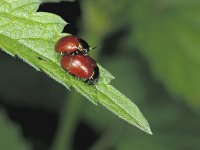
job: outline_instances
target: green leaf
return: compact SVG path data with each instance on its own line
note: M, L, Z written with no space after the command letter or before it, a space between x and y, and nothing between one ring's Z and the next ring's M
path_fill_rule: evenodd
M60 33L63 29L66 24L60 17L53 14L42 12L35 12L40 4L38 0L8 0L0 0L0 43L0 47L6 52L13 56L17 56L39 71L40 70L47 74L55 80L64 85L68 89L72 86L80 93L88 99L95 104L99 103L103 105L120 117L124 119L128 122L134 125L148 133L152 134L151 133L148 123L139 110L136 105L131 102L131 101L109 84L114 77L107 71L99 65L100 71L100 77L97 85L93 86L90 86L79 80L70 75L60 67L60 55L54 51L54 44L63 34Z
M0 149L5 150L26 150L30 149L30 147L26 141L24 140L21 132L18 126L8 119L7 116L4 111L0 110L0 127L1 125L0 132L0 138L1 136L0 144Z
M135 97L137 103L140 104L146 99L150 99L147 92L145 88L144 89L146 82L144 85L143 81L142 74L139 73L138 64L137 66L138 61L134 62L132 57L129 57L121 55L120 56L116 55L111 57L113 58L111 60L110 58L104 59L103 65L107 67L106 68L115 74L116 79L119 81L115 80L113 81L113 85L114 85L118 88L124 92L125 92L128 97ZM102 110L102 108L96 108L95 106L84 103L84 110L82 114L85 120L98 130L100 130L104 131L108 124L110 124L114 120L112 114L111 114L107 111ZM130 68L128 72L124 72L124 65L128 68ZM101 110L101 114L99 113ZM147 110L144 111L148 112Z
M134 104L126 97L112 86L110 85L108 85L104 84L106 85L97 86L97 90L99 91L99 102L104 106L110 110L121 118L128 121L128 122L146 132L151 134L151 131L147 122L143 116L140 112L137 106Z

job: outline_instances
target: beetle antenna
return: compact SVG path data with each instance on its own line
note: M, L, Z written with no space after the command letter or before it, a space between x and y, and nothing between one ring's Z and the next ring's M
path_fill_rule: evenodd
M95 49L99 47L94 46L96 47L90 47L89 51L90 49L90 51Z
M94 46L96 47L92 47L92 49L95 49L99 47Z

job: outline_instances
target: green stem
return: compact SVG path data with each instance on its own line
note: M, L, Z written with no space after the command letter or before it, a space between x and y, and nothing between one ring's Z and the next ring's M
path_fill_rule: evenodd
M81 106L81 96L73 91L70 94L62 109L60 118L59 125L57 129L57 131L54 142L51 149L54 150L71 150L72 148L72 141L74 133L77 123L79 119L80 112Z

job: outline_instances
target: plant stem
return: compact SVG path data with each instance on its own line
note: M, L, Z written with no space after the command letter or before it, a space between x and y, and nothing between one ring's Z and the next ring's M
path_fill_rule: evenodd
M80 112L81 106L81 96L74 91L70 93L70 94L62 109L60 119L58 128L57 133L56 133L54 142L51 149L54 150L71 150L72 148L72 141L74 133L77 123L79 119Z

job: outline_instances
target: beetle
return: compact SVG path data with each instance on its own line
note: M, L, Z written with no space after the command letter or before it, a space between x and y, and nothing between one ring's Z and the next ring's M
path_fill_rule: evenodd
M84 55L80 53L79 53L75 55L67 54L63 55L61 59L61 64L62 68L79 79L80 79L89 85L93 85L97 83L99 76L99 69L95 60L89 56L88 55Z
M72 35L68 35L70 36L67 36L60 38L57 42L55 46L55 51L58 52L63 53L61 54L69 53L67 54L79 53L79 52L83 54L84 55L88 55L89 51L92 49L86 41L78 37Z

